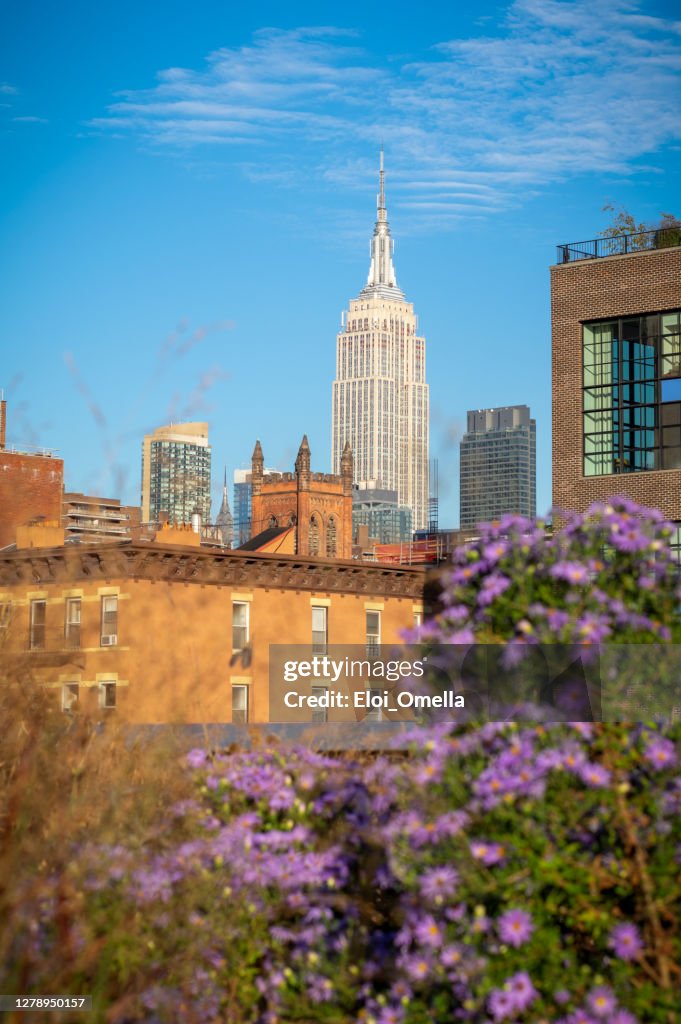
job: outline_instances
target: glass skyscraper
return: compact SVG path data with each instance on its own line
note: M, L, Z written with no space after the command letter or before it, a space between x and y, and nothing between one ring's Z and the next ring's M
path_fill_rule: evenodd
M460 444L460 528L473 528L482 522L494 521L505 514L513 513L531 517L536 516L536 425L526 405L467 411L467 430Z
M208 440L208 423L182 423L162 427L144 437L142 459L142 522L156 522L166 513L169 523L186 524L192 522L192 514L196 511L200 512L204 525L210 521L211 496L211 450Z

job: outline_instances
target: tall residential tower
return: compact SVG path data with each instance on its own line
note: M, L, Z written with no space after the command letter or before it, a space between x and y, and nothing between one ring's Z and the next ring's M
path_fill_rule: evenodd
M425 339L417 334L418 324L413 308L397 285L393 261L394 244L390 234L385 199L383 155L381 150L377 215L371 246L371 259L367 284L342 316L342 328L337 337L336 379L333 384L332 460L334 473L339 474L344 446L349 441L354 459L355 483L397 491L398 503L411 509L414 530L426 527L428 503L429 399L425 375Z
M192 422L161 427L144 437L142 460L142 493L141 498L143 522L156 521L164 512L171 523L190 523L194 511L199 511L205 524L210 521L211 492L211 450L208 440L208 423Z

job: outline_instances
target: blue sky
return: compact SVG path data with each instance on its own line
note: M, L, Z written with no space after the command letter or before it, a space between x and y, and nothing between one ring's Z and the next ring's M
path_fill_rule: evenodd
M139 502L141 435L173 419L208 419L213 450L215 514L224 469L247 465L256 437L261 438L267 465L290 470L303 432L309 435L314 470L328 470L335 339L341 312L365 283L374 218L378 149L385 144L388 203L399 283L415 306L427 344L427 374L431 389L431 454L439 458L441 525L458 523L458 445L468 408L527 403L538 421L538 511L550 506L550 363L549 268L557 243L592 238L608 224L604 204L618 203L646 222L681 210L681 21L676 1L524 0L514 3L388 5L296 3L128 2L50 4L29 0L5 6L0 23L0 233L1 384L9 401L8 441L54 447L65 458L66 487Z

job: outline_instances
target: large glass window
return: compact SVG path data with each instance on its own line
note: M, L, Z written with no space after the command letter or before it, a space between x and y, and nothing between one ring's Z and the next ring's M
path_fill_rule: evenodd
M583 325L583 390L584 476L590 476L681 467L681 311L670 313L640 316Z

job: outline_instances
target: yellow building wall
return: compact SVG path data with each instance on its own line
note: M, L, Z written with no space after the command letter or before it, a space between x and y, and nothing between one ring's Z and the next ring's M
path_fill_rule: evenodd
M381 643L398 644L403 630L413 625L415 611L421 607L413 598L369 594L315 592L258 586L238 588L208 584L113 578L104 582L78 580L74 587L58 583L16 586L0 590L0 607L11 605L11 616L0 617L0 668L53 688L59 702L64 683L79 683L81 709L105 716L113 714L130 723L222 723L232 721L232 684L249 685L249 722L269 721L269 648L271 644L312 644L312 606L327 607L329 646L366 643L366 608L381 610ZM249 605L249 659L232 650L232 608L234 601ZM118 595L117 646L100 646L102 596ZM28 650L30 601L46 599L45 649ZM64 637L66 601L70 596L81 599L80 648L66 651ZM117 683L115 711L99 707L101 682Z

